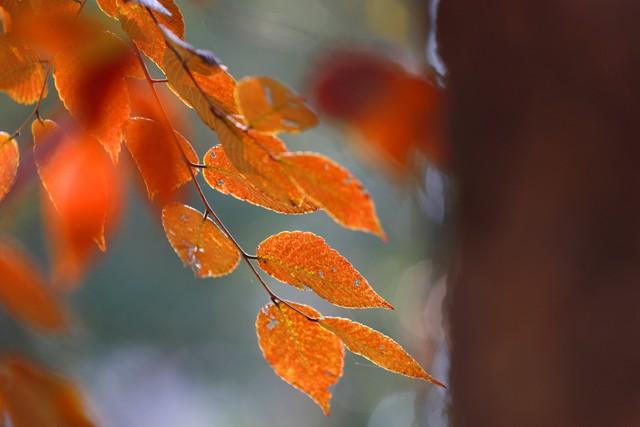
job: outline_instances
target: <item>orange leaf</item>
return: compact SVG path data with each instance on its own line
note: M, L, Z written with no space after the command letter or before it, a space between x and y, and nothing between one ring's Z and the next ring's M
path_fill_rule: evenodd
M226 156L237 170L241 173L260 191L270 197L294 208L301 206L304 199L304 194L291 178L288 172L276 157L276 155L286 152L286 148L281 140L275 137L250 130L244 131L219 119L217 131Z
M213 277L219 277L231 273L237 266L240 260L240 253L231 240L210 220L204 218L203 214L188 206L177 203L168 204L163 210L162 215L163 226L168 239L174 250L185 266L190 267L194 272L195 276L200 278Z
M322 328L318 322L310 320L283 303L277 305L271 304L266 306L257 314L256 327L259 345L265 359L280 378L309 396L322 410L325 415L329 415L331 394L329 388L338 382L342 375L344 362L344 349L339 339L333 334ZM309 306L291 303L296 309L313 318L317 318L321 315Z
M0 392L13 427L51 426L68 427L90 427L95 425L88 416L80 394L74 384L63 378L45 371L40 367L24 359L13 356L5 359L0 366Z
M360 182L345 169L331 160L321 155L313 153L285 153L280 157L288 171L305 193L308 198L326 211L336 222L349 229L371 232L386 240L386 237L378 219L373 201Z
M323 317L319 323L324 327L339 337L350 351L364 357L384 369L409 377L423 379L436 385L444 387L442 383L436 380L423 369L414 358L407 353L397 342L383 334L367 326L345 318L329 317Z
M15 139L5 132L0 132L0 202L11 188L15 179L19 163L19 149Z
M285 131L290 132L298 132L316 125L318 121L316 115L307 107L302 99L285 86L273 79L266 77L248 77L243 79L238 83L235 93L238 105L249 126L258 131L271 132Z
M349 261L328 245L324 239L310 232L283 232L265 239L257 248L257 255L261 268L275 278L300 289L309 288L321 297L336 305L351 308L369 308L380 307L390 309L394 308L377 294L362 275L351 265Z
M105 32L95 39L83 41L75 48L57 54L53 60L55 82L60 98L69 112L76 118L87 131L96 137L110 155L113 161L117 161L123 136L123 126L130 114L130 104L125 77L138 72L133 63L133 57L124 43L112 34Z
M297 205L272 197L267 193L259 189L269 185L269 180L263 180L261 184L255 185L251 182L262 178L253 176L252 181L238 171L235 167L229 160L222 146L218 144L209 150L205 155L204 160L206 167L203 172L204 177L206 181L211 187L224 194L230 195L240 200L277 212L287 214L302 214L316 211L317 207L308 201L304 201L301 205Z
M65 312L48 288L35 263L22 251L6 242L0 242L0 300L11 314L36 329L46 332L53 332L60 331L66 327L67 320Z
M122 26L137 47L147 56L155 62L158 66L162 67L165 53L166 45L163 33L158 27L158 24L162 25L169 29L179 39L184 38L184 22L180 10L173 0L163 0L159 1L154 1L156 7L151 7L147 10L144 4L137 4L131 1L120 5L118 16Z
M117 17L118 9L118 0L97 0L97 3L100 9L107 15L111 17L116 18Z
M169 28L161 26L167 48L164 52L163 62L161 67L168 79L171 88L186 104L195 109L205 124L214 130L219 119L228 116L239 115L234 96L236 81L226 70L211 52L195 48L183 40Z
M190 162L194 163L198 162L197 154L189 142L181 135L172 129L168 129L154 120L139 117L130 119L125 126L125 142L128 149L131 153L145 182L150 199L159 193L166 196L169 192L179 187L183 184L191 180L191 175L180 150L175 144L177 139Z
M37 102L40 97L47 75L44 65L40 62L36 52L30 48L16 43L4 35L0 35L0 91L4 92L15 101L22 104L31 104ZM43 95L46 96L46 89Z
M102 250L106 250L105 231L113 227L117 219L121 203L121 182L113 164L94 138L78 133L67 133L50 120L43 121L35 120L32 126L34 138L34 155L42 183L53 205L45 203L44 208L45 219L54 251L55 261L54 269L56 278L66 284L78 281L95 250L94 242Z

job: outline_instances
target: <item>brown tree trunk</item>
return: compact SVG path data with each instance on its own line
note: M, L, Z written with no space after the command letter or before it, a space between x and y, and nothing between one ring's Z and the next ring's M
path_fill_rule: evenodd
M450 301L452 340L452 417L456 426L522 426L527 425L640 426L640 3L636 0L492 0L441 0L439 23L440 51L448 68L447 85L450 96L450 135L454 150L454 172L458 179L458 250Z

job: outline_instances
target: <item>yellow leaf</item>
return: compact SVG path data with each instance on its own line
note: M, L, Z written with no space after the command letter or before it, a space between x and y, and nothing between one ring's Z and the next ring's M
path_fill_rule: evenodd
M413 357L408 354L397 342L383 334L367 326L345 318L325 317L319 320L322 326L339 337L350 351L364 357L382 368L405 376L422 379L439 386L445 387L442 383L435 379L424 370Z
M344 349L339 339L333 334L322 328L317 321L311 321L282 302L277 305L269 304L259 312L256 321L256 328L259 345L265 359L280 378L309 396L322 410L325 415L329 415L331 394L329 388L338 382L342 375L344 362ZM290 303L299 311L313 318L317 318L321 315L309 306Z
M188 206L177 203L168 204L163 210L162 215L163 226L168 239L175 252L185 265L191 268L196 276L200 278L223 276L232 272L240 262L240 253L231 240L210 220L204 218L203 214Z
M17 44L4 35L0 35L0 91L4 92L15 101L22 104L31 104L37 102L40 97L47 75L44 65L40 61L35 51L28 47ZM46 96L46 89L42 96Z
M361 183L344 168L331 160L321 155L313 153L295 152L297 153L284 153L280 157L285 167L309 199L325 210L338 224L350 229L370 232L386 239L385 234L380 224L373 201Z
M321 297L336 305L351 308L371 308L378 307L392 309L393 307L377 294L362 275L351 265L349 261L328 245L324 239L310 232L283 232L265 239L257 248L257 255L261 268L275 278L300 289L309 288Z
M267 77L248 77L241 80L237 85L235 93L239 108L250 127L256 130L264 132L277 132L281 131L292 132L298 132L317 125L318 120L315 114L307 107L302 99L288 88L275 80Z
M2 200L12 187L15 179L19 163L19 149L15 140L6 132L0 132L0 201Z

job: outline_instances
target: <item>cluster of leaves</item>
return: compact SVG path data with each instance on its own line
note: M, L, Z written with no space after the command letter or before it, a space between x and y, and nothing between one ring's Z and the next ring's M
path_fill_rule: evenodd
M308 214L322 209L341 226L385 237L372 201L360 182L340 165L317 153L289 151L277 133L302 131L317 124L317 118L300 97L282 84L268 77L247 77L237 82L211 52L195 48L184 39L184 20L174 0L96 0L103 12L121 23L124 38L103 30L99 24L80 15L84 2L69 0L0 0L0 9L4 32L0 37L0 89L17 102L37 105L17 132L0 134L0 200L11 190L20 162L16 138L32 118L33 154L43 189L43 214L53 257L52 278L56 290L72 290L80 281L96 248L106 250L106 235L118 224L123 180L117 162L124 142L146 185L148 196L162 203L162 223L169 241L181 261L199 278L218 277L230 273L244 260L272 301L259 312L256 324L259 345L266 360L280 377L312 398L328 415L331 386L342 376L344 346L387 370L439 384L393 340L368 327L348 319L325 317L310 307L283 300L275 294L257 269L298 289L308 288L336 306L351 308L392 308L351 264L320 237L308 232L284 232L264 239L253 256L245 251L224 225L206 199L197 174L213 189L244 201L283 214ZM0 299L11 314L44 332L64 330L68 317L51 287L26 255L11 242L0 243ZM221 141L201 158L188 140L174 129L171 115L157 87L165 83L186 106L192 108ZM38 391L26 392L23 400L13 402L10 377L30 376L58 384L23 361L1 365L0 411L7 410L15 425L43 425L22 423L21 407L39 396ZM52 72L57 93L70 116L56 122L41 117L39 106L48 93L47 78ZM77 415L77 399L63 385L46 386L50 398L64 394L65 399L54 398L55 410ZM175 190L191 181L203 205L203 213L175 200ZM153 80L145 61L153 62L166 78ZM74 422L64 421L58 425L87 425L79 414ZM149 87L143 96L137 87L141 81ZM30 381L16 380L20 387L29 387Z

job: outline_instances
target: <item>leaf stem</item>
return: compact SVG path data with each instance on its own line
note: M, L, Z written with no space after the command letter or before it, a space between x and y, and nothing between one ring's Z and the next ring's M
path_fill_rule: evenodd
M196 191L204 206L205 210L204 219L210 216L230 240L240 253L243 259L273 303L277 305L282 303L311 321L317 321L319 320L307 315L274 293L262 277L255 266L251 261L257 259L257 256L248 254L239 243L224 224L221 219L215 212L208 201L197 178L195 173L191 167L198 167L201 165L192 163L188 158L173 128L169 117L155 88L154 81L150 74L145 62L139 49L133 44L135 52L144 72L146 80L161 113L166 126L173 136L174 141L180 152L184 162L188 167L189 172L191 176L191 180L194 184Z
M29 122L35 117L40 121L42 121L40 114L40 109L42 102L44 98L44 94L47 86L47 82L49 78L51 71L51 65L48 65L43 84L36 104L34 108L27 116L24 120L19 126L11 135L10 140L18 137L22 132Z

